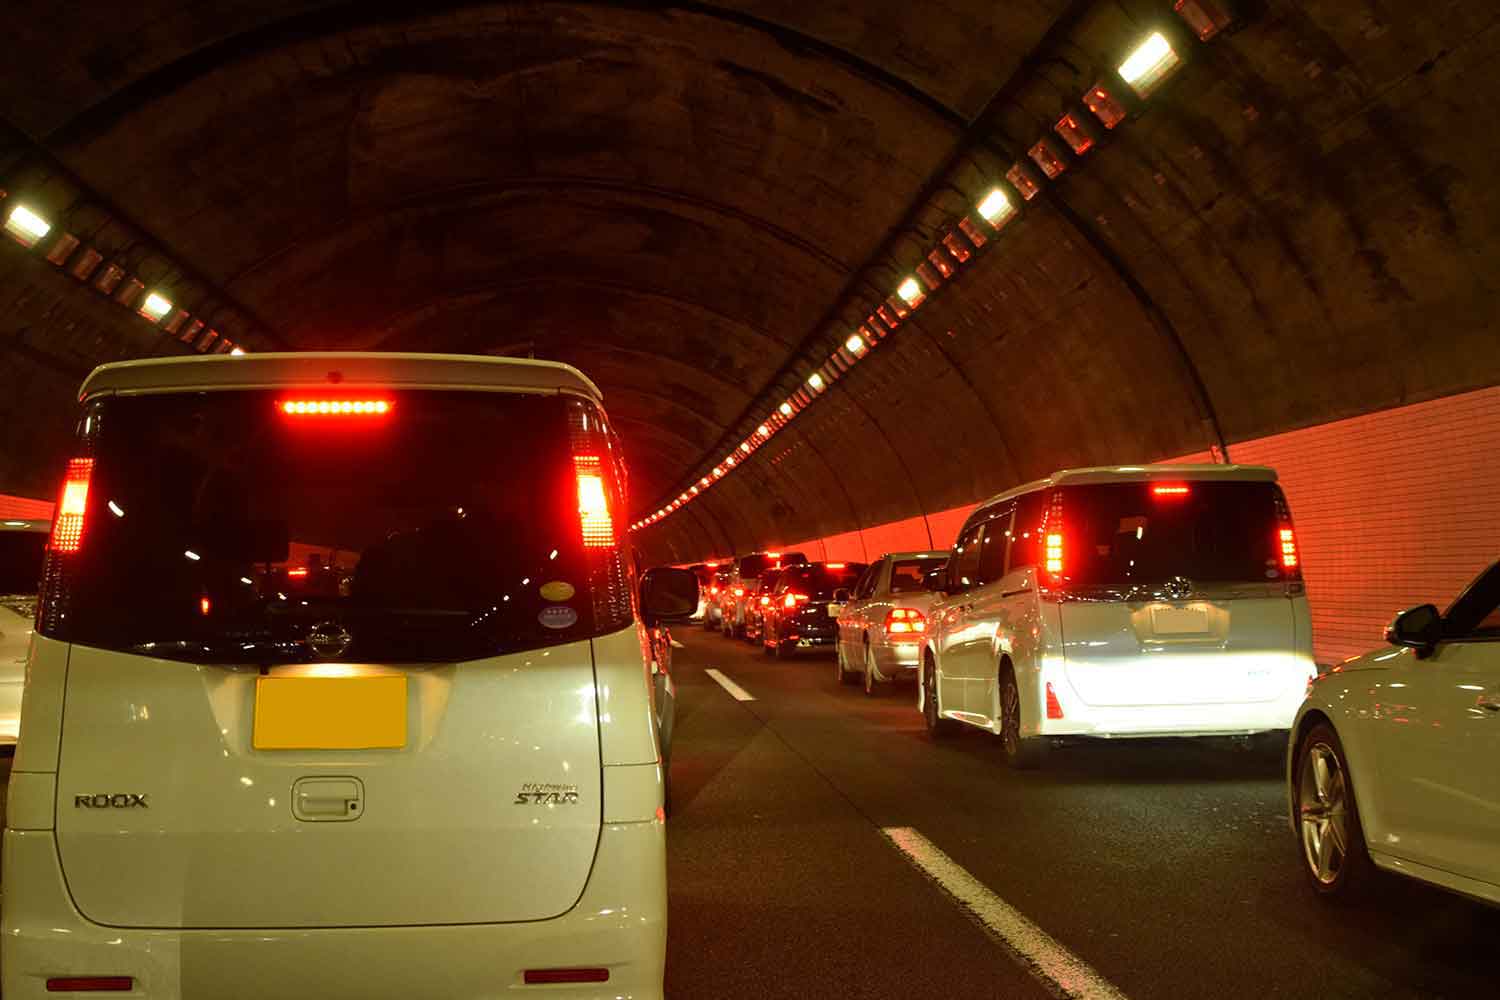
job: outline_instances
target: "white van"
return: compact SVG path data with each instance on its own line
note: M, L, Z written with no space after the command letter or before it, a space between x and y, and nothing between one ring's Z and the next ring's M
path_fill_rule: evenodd
M1001 735L1008 762L1017 767L1035 767L1055 737L1242 736L1288 730L1314 673L1309 614L1289 509L1272 468L1245 466L1180 465L1066 470L995 497L970 516L950 553L929 618L918 703L935 737L965 723Z
M663 785L646 627L693 612L697 583L685 570L647 573L638 600L625 544L624 467L593 383L571 367L546 362L451 356L295 353L130 362L98 368L82 386L83 412L49 547L8 803L0 966L6 1000L109 990L156 998L480 998L537 988L554 997L661 997L666 930Z

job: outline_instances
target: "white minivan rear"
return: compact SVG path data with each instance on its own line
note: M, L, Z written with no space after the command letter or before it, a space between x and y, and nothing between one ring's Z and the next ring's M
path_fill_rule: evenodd
M146 997L488 997L536 990L552 996L660 996L666 931L661 779L644 642L622 544L624 469L592 383L568 367L542 363L412 356L260 355L105 367L90 378L48 556L5 835L3 986L6 998L124 989Z
M1314 670L1307 602L1290 511L1273 469L1249 466L1179 465L1065 470L992 499L975 511L961 531L942 576L942 589L928 614L920 705L934 734L963 722L1001 734L1011 764L1032 767L1054 740L1064 737L1246 736L1288 729Z

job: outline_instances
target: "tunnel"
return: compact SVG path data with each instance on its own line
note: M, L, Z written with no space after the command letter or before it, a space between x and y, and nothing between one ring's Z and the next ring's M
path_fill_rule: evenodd
M1500 12L1493 0L1003 0L464 0L211 0L73 4L11 0L0 45L0 515L48 520L73 446L81 382L99 364L140 359L314 351L462 354L566 362L597 384L628 468L627 529L641 566L683 566L793 548L815 560L872 563L890 551L949 549L969 515L989 498L1064 469L1186 463L1275 467L1297 526L1317 663L1326 669L1378 646L1394 613L1432 600L1443 607L1498 555L1496 441L1500 439L1500 199L1492 176L1500 135L1491 119Z

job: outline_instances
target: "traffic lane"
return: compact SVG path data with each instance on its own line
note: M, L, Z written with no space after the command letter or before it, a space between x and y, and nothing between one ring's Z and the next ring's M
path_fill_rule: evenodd
M829 656L773 662L745 644L694 636L682 662L708 657L754 694L770 728L810 761L877 826L912 826L1131 996L1187 995L1305 995L1315 987L1324 996L1470 996L1490 992L1494 982L1484 964L1500 922L1500 912L1391 877L1364 906L1325 905L1303 886L1283 793L1280 758L1193 741L1094 744L1058 750L1039 774L1009 772L994 739L976 731L936 744L925 734L910 686L868 700L857 688L836 686Z
M689 648L677 651L678 710L672 755L673 813L668 821L669 923L666 993L672 998L859 997L949 998L954 995L1041 998L1051 996L1031 974L995 945L982 929L895 851L875 826L761 720L758 702L738 702L701 672L713 664L712 646L686 639Z

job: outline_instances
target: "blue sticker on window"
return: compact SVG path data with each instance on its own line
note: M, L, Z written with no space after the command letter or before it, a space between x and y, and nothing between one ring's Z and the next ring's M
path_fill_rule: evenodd
M538 620L541 625L550 629L564 629L572 626L578 622L578 614L573 608L559 605L545 607L538 615Z

